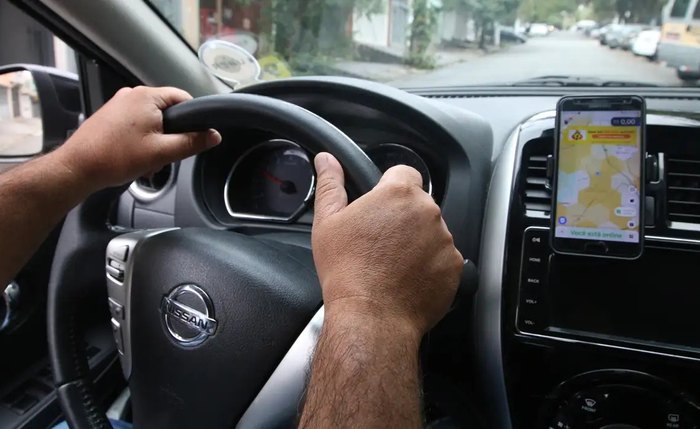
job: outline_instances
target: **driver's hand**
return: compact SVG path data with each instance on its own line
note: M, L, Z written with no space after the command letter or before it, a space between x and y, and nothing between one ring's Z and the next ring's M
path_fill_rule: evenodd
M313 255L322 289L326 314L333 313L356 312L369 321L373 318L388 322L393 321L410 326L421 336L441 319L448 310L455 296L463 264L463 257L453 244L453 238L441 216L440 208L422 188L421 174L411 167L397 166L389 169L374 189L348 205L343 172L339 162L327 152L316 155L317 184L312 239Z
M163 134L163 118L162 111L166 108L192 98L186 91L170 87L152 88L140 86L133 88L122 88L105 105L92 115L56 153L67 168L89 181L97 188L119 185L133 180L143 174L159 170L164 165L193 155L218 144L221 140L220 134L213 130L203 133Z

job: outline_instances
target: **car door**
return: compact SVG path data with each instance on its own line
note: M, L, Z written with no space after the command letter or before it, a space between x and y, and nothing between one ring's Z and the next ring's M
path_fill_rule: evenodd
M81 90L81 76L94 69L97 63L80 55L45 27L10 2L2 1L0 5L0 174L4 174L63 143L78 126L86 105L100 106L101 96L93 96L91 102L85 100L86 90ZM46 327L46 298L53 255L61 228L60 224L8 285L0 285L0 428L34 428L51 427L62 418L53 383L47 350ZM85 346L90 358L90 366L103 382L104 390L99 396L111 401L124 383L118 379L119 371L109 330L107 332L91 334ZM105 308L96 304L93 313L86 315L86 320L99 319ZM113 90L100 88L99 94L110 95ZM86 321L85 327L88 332L93 324ZM95 302L105 303L101 298Z

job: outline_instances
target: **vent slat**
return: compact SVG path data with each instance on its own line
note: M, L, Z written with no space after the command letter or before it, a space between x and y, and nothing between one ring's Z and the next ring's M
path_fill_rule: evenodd
M669 156L666 163L667 177L667 204L668 220L672 222L700 223L700 160L696 159L676 158Z
M527 210L534 210L549 213L551 209L551 205L547 203L541 203L527 202L526 201L525 206Z
M529 184L536 185L540 185L543 187L545 186L547 181L545 177L527 177L526 182Z
M547 175L547 153L540 155L530 155L523 160L526 187L524 190L524 195L525 215L529 217L544 218L549 217L551 209L551 191L547 188L548 184Z
M669 172L668 175L671 177L683 177L696 178L700 178L700 174L688 173L684 173L672 172L674 173Z
M528 198L547 199L551 199L551 194L545 190L533 189L529 190L526 190L526 197Z
M674 191L689 191L700 192L700 188L686 187L674 186L670 186L669 184L668 188L669 190Z

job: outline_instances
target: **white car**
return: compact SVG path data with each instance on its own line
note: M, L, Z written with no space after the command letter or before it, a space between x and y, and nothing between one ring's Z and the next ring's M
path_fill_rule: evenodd
M543 23L535 23L531 24L528 31L528 35L531 36L547 36L550 32L549 27L547 24Z
M640 32L632 46L632 52L636 55L647 57L651 59L656 57L658 45L660 40L661 33L659 29L652 29Z

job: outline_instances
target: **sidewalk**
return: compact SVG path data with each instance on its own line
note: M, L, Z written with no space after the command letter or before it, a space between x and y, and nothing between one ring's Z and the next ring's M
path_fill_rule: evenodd
M445 48L437 51L435 55L436 65L435 69L430 70L420 69L401 64L394 64L374 62L358 61L340 61L332 65L332 69L341 75L365 79L382 82L386 82L403 78L403 77L415 75L433 71L453 64L468 61L487 54L483 51L476 49Z

